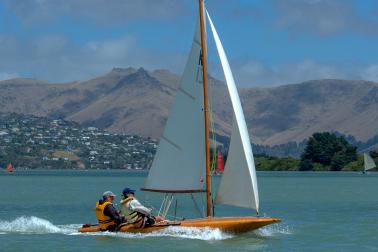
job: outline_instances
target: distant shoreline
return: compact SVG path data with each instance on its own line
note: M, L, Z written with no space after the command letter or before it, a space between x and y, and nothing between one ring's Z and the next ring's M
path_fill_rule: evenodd
M15 168L14 171L14 173L18 171L23 171L21 172L28 171L50 171L54 172L69 171L85 172L92 171L103 172L112 171L116 171L135 172L147 172L150 170L144 169L137 170L133 169L47 169L41 168L31 169L19 168ZM1 169L5 172L7 171L5 169Z
M130 169L84 169L86 170L80 169L15 169L13 173L22 172L32 171L41 172L63 172L67 171L74 172L104 172L102 173L111 172L115 172L136 173L148 173L149 170L147 169L134 170L134 169L128 170ZM361 173L364 171L347 171L343 170L339 171L330 171L326 170L322 171L308 171L288 170L258 170L255 172L260 173ZM1 172L8 173L3 168L0 172L3 171ZM370 171L367 173L373 173L378 172L373 170L374 171Z

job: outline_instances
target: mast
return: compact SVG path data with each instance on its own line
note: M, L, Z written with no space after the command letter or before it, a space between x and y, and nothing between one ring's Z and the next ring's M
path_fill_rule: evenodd
M210 163L210 149L209 138L208 105L208 88L207 75L206 52L206 38L204 20L204 7L203 0L199 0L199 4L201 36L201 48L202 46L201 55L201 59L203 70L203 78L204 100L204 108L205 130L205 141L206 163L206 192L207 212L207 216L210 217L212 216L211 191Z

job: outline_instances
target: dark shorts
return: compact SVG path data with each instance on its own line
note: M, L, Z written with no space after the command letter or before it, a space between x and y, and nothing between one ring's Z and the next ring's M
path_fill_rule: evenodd
M150 216L146 216L145 218L144 216L144 227L148 227L152 226L156 222L154 217Z
M113 232L117 230L117 225L110 225L110 227L109 225L107 229L100 229L100 231L105 232L103 231L108 231Z

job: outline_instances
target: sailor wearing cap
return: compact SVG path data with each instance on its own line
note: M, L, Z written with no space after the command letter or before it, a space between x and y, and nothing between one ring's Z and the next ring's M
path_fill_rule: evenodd
M124 217L121 216L116 209L113 204L114 197L117 197L114 193L110 191L107 191L103 193L102 198L96 204L96 216L98 220L99 226L101 231L116 231L117 228L119 224L123 223L125 221Z
M133 224L137 228L142 228L151 226L157 221L159 222L163 220L163 218L159 216L155 217L151 215L152 209L146 207L141 204L135 197L135 190L129 188L125 188L122 193L121 207L120 209L122 214L124 215L128 223Z

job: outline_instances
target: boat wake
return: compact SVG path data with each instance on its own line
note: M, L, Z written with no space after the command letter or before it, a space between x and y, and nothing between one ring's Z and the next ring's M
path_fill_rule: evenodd
M292 234L292 232L289 227L289 226L281 224L273 224L275 225L266 226L255 231L254 232L256 235L264 237L271 237L279 235L288 235Z
M0 220L0 234L16 233L27 234L58 234L71 235L94 236L103 236L138 239L160 237L173 237L187 239L210 240L223 240L231 238L235 236L222 232L220 229L200 228L180 227L174 226L161 230L146 234L136 233L121 233L105 232L83 233L78 232L78 229L82 226L80 224L55 225L47 220L33 216L29 217L25 216L21 216L11 221Z
M205 241L214 240L223 240L231 238L235 236L225 233L218 229L202 228L180 227L175 226L175 227L171 226L161 230L156 231L149 233L120 233L109 232L79 233L75 233L77 234L91 236L107 236L129 238L137 238L135 239L142 238L140 239L146 238L171 237L187 239L207 240Z
M40 218L33 216L29 217L25 216L21 216L12 221L8 221L0 220L0 233L6 234L7 233L40 234L47 234L56 233L69 234L77 231L80 226L79 224L67 225L60 225L54 226L50 221Z

